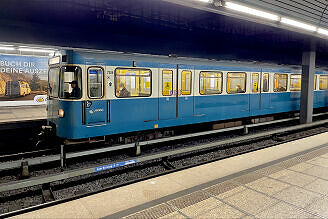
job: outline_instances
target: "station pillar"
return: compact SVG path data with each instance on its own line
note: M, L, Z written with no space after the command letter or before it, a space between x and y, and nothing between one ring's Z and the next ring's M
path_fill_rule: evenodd
M301 89L300 110L300 123L302 124L311 123L312 121L313 107L314 85L315 62L316 51L304 51L302 57L302 72Z

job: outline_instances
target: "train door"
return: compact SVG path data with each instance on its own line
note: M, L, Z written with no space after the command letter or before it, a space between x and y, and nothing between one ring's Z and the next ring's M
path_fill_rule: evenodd
M271 99L270 101L269 82L269 74L260 72L261 73L251 73L251 77L250 100L250 107L251 115L258 115L262 112L270 109L270 105Z
M159 70L159 91L159 119L162 120L171 119L175 119L177 116L177 82L176 84L177 78L177 67L176 65L168 64L161 64Z
M177 117L180 118L193 116L194 112L194 100L192 83L194 72L194 66L188 65L178 65L177 71L178 73L177 79L178 95L177 102L178 100L177 109Z
M251 115L255 115L259 113L261 107L260 103L261 95L261 89L260 91L261 86L260 79L261 73L260 73L256 72L258 73L250 73L250 94L249 96L250 100L249 99L250 105L250 109Z
M259 99L260 106L260 110L265 113L265 111L269 111L271 108L271 100L270 85L271 85L270 81L272 81L270 78L270 74L268 73L261 73L261 77L260 80L262 83L261 82L260 95L260 101Z
M105 124L108 120L109 101L104 100L104 75L105 73L103 67L93 66L86 68L87 76L86 80L87 82L86 90L87 88L87 96L88 100L84 102L85 118L85 123L88 125L96 125Z

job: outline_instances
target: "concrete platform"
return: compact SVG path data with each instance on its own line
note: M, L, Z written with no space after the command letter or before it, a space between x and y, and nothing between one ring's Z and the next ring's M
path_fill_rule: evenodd
M46 105L38 105L36 106L25 106L5 107L0 107L0 125L8 123L23 122L37 120L42 120L46 119L47 114L46 111Z
M186 218L249 218L319 218L328 217L328 132L269 148L234 157L170 174L83 198L21 215L16 216L13 218Z

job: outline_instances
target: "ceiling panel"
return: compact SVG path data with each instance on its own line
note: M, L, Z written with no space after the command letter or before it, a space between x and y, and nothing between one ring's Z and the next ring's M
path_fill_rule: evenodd
M299 20L315 25L323 27L328 28L328 13L327 9L328 1L326 0L236 0L233 2L238 2L253 6L257 8L273 12Z

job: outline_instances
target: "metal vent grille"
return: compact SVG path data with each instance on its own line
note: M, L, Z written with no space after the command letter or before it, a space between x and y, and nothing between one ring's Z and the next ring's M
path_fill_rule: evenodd
M258 8L273 12L293 18L299 20L315 25L323 27L328 28L328 13L327 9L328 1L326 0L235 0L235 2L238 2L253 6Z

